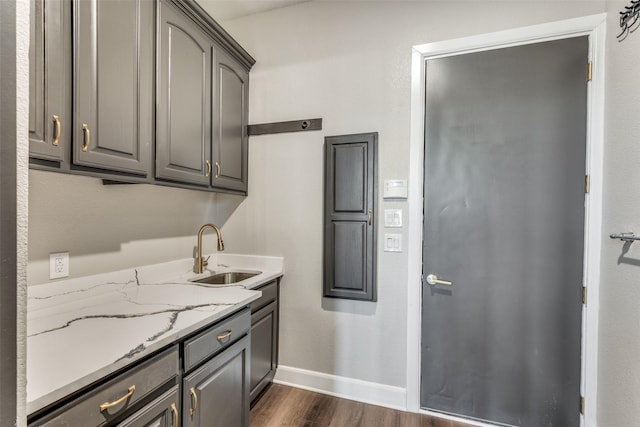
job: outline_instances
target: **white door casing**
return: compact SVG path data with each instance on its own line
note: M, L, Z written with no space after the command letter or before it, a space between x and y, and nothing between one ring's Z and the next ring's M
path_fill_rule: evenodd
M585 413L581 420L581 426L596 426L597 393L598 323L602 209L602 174L604 115L604 57L606 14L590 16L459 39L414 46L412 56L410 171L409 201L408 288L407 363L407 410L415 412L428 412L420 410L420 375L422 234L425 91L425 60L440 57L585 35L590 36L589 57L592 64L592 79L588 89L587 150L586 170L590 177L590 190L586 197L585 214L585 225L584 284L588 290L588 301L583 312L582 365L581 391L585 399Z

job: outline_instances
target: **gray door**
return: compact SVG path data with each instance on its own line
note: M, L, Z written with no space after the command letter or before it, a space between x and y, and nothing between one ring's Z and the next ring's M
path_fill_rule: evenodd
M156 178L209 186L212 166L210 161L211 149L211 91L212 43L193 21L168 2L162 1L159 5L160 21L157 77L158 81L158 102L156 156Z
M324 267L323 288L325 297L376 301L376 247L375 218L377 191L377 142L378 132L361 134L325 137L324 230Z
M153 84L154 58L154 3L144 0L126 1L75 0L74 5L74 130L73 163L79 165L144 175L148 172L153 135L154 89Z
M70 17L71 11L68 3L60 0L31 0L30 40L29 53L29 141L30 157L39 159L59 162L66 160L66 154L70 141L71 119L71 56L69 46L71 42Z
M248 105L248 87L249 75L242 67L219 47L216 51L216 77L214 117L215 131L213 143L213 152L214 172L212 176L212 186L222 188L247 192L248 163L248 142L247 127Z
M211 427L218 426L249 427L249 370L250 336L245 336L183 379L183 403L182 426L187 427Z
M509 425L570 427L579 425L583 264L587 84L585 74L588 55L588 37L581 37L428 60L426 64L426 95L422 331L421 404L423 408Z

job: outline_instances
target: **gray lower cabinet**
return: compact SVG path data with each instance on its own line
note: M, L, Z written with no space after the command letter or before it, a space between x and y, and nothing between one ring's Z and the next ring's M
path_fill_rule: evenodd
M249 367L250 337L246 335L183 379L183 426L188 427L224 426L243 427L249 427Z
M73 165L89 167L139 175L147 175L149 170L151 149L154 137L154 31L154 3L145 0L119 1L75 0L73 4L74 90L73 108L74 114L73 145Z
M58 404L58 408L45 414L34 414L29 417L29 427L169 427L185 426L201 427L214 426L249 427L250 336L251 314L249 308L245 308L156 354L102 383Z
M179 370L179 356L178 345L174 345L169 349L153 357L124 372L113 379L89 391L65 404L63 407L40 419L29 423L29 427L49 427L78 426L97 427L114 425L117 420L121 419L142 403L146 398L152 398L154 394L159 394L165 386L173 381L175 385Z
M213 159L215 172L212 178L212 187L246 192L248 179L248 139L247 128L249 84L249 75L247 71L221 49L216 49L216 55L214 117Z
M191 20L168 1L160 1L158 10L159 18L158 48L157 57L158 100L156 154L156 178L187 183L209 186L212 169L211 160L211 78L213 45L209 38Z
M138 411L132 416L117 426L119 427L178 427L180 420L179 407L180 403L179 386L175 385L173 388Z
M67 149L70 145L71 115L71 55L69 47L71 43L70 12L69 2L61 0L31 0L30 38L29 57L30 63L29 86L29 149L31 158L59 163L66 159Z
M252 405L256 402L266 388L273 380L278 364L279 317L279 281L275 281L256 289L262 291L262 297L251 304L251 356L250 399Z

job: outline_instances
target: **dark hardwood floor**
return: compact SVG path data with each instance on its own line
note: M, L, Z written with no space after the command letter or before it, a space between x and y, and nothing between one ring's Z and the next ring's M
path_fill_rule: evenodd
M295 427L431 427L470 427L469 425L436 418L425 415L404 412L348 400L277 384L273 384L251 410L250 427L280 427L284 426Z

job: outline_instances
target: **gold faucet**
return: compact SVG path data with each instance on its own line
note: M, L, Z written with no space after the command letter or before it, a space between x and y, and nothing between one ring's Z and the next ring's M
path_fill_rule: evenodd
M215 225L210 223L204 225L199 229L197 237L197 249L193 272L200 274L203 272L203 268L207 266L209 257L203 260L202 253L202 236L204 231L208 228L212 228L217 234L217 251L224 251L224 244L222 238L221 230Z

